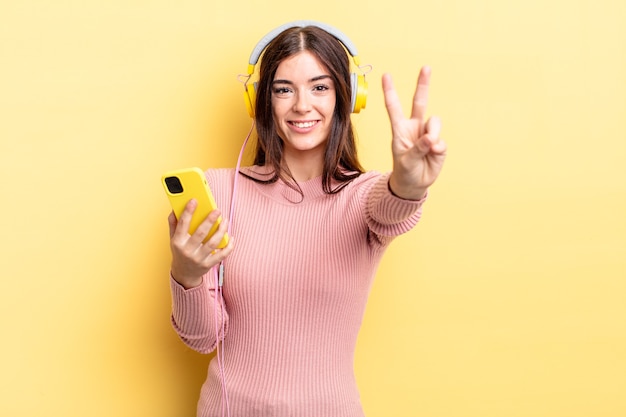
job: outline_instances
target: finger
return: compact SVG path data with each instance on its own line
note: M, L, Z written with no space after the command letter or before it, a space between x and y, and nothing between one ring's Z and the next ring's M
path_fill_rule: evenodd
M176 229L174 235L186 235L189 233L189 229L192 217L195 210L197 206L197 202L195 199L191 199L186 205L177 222Z
M431 153L445 156L447 153L447 145L444 140L443 141L440 137L437 142L432 145L431 149Z
M439 117L433 116L427 121L425 128L425 133L424 137L428 138L430 142L430 146L429 153L434 154L445 155L447 150L447 146L440 136L441 130L441 121Z
M430 136L428 135L423 135L417 140L416 144L415 144L418 151L418 155L420 158L426 155L430 152L433 142Z
M413 100L413 105L411 117L419 120L420 121L424 120L425 116L428 99L428 93L430 80L430 76L431 72L430 67L426 66L422 68L418 77L418 81L416 89ZM421 130L420 135L424 133Z
M400 100L394 87L392 79L390 74L384 74L382 78L382 83L385 103L388 114L392 125L396 122L403 119L404 117L401 105Z
M432 148L439 140L439 136L441 129L441 123L439 117L434 116L424 123L423 130L423 134L416 139L415 144L419 156L421 157L431 152Z
M175 215L173 211L169 214L168 218L169 234L169 235L171 239L174 235L176 228L178 222Z
M206 246L212 250L217 249L222 241L228 230L228 222L223 217L218 227L214 234L206 241Z
M213 250L205 259L210 266L217 264L223 260L231 253L234 246L232 237L224 248L218 249Z
M435 141L439 138L441 131L441 121L439 117L433 115L427 122L425 126L424 133L428 135L431 139Z
M217 222L220 217L221 213L219 210L212 210L206 217L198 226L194 232L191 236L189 242L195 245L201 245L205 240L213 228L214 224Z

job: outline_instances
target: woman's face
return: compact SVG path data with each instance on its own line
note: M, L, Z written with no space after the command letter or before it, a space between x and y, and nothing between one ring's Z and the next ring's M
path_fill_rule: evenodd
M328 71L314 55L307 51L303 51L283 60L278 67L271 85L271 100L274 119L278 133L284 143L284 152L286 156L297 154L299 158L307 155L323 157L325 145L330 132L336 100L335 85Z

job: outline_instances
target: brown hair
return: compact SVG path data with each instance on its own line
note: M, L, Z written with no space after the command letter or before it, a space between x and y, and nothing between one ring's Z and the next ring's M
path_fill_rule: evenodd
M352 180L364 172L358 160L354 133L350 116L352 111L351 104L350 67L348 56L343 46L335 37L324 30L314 26L288 28L270 42L263 55L260 67L255 108L255 115L257 136L254 164L261 166L267 165L273 168L273 176L266 181L248 177L259 182L271 183L281 179L287 184L301 193L299 186L286 167L282 163L283 143L277 132L273 116L271 93L271 85L278 67L283 60L302 51L308 51L318 58L327 69L335 84L336 102L331 128L325 150L322 182L324 193L331 194L338 192ZM336 188L332 187L332 180L341 182Z

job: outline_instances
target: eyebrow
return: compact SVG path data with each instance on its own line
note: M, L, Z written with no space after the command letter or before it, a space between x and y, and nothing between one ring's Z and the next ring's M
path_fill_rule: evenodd
M332 77L329 75L321 75L314 77L307 81L310 82L314 82L319 81L325 79L329 79ZM289 80L277 79L276 79L272 81L272 85L275 84L284 84L293 85L293 82Z

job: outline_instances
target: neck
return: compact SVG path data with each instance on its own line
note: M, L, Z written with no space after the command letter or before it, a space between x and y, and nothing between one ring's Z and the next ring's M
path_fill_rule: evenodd
M323 153L316 156L298 154L300 155L284 155L283 162L288 168L294 179L298 182L304 182L320 176L323 172Z

